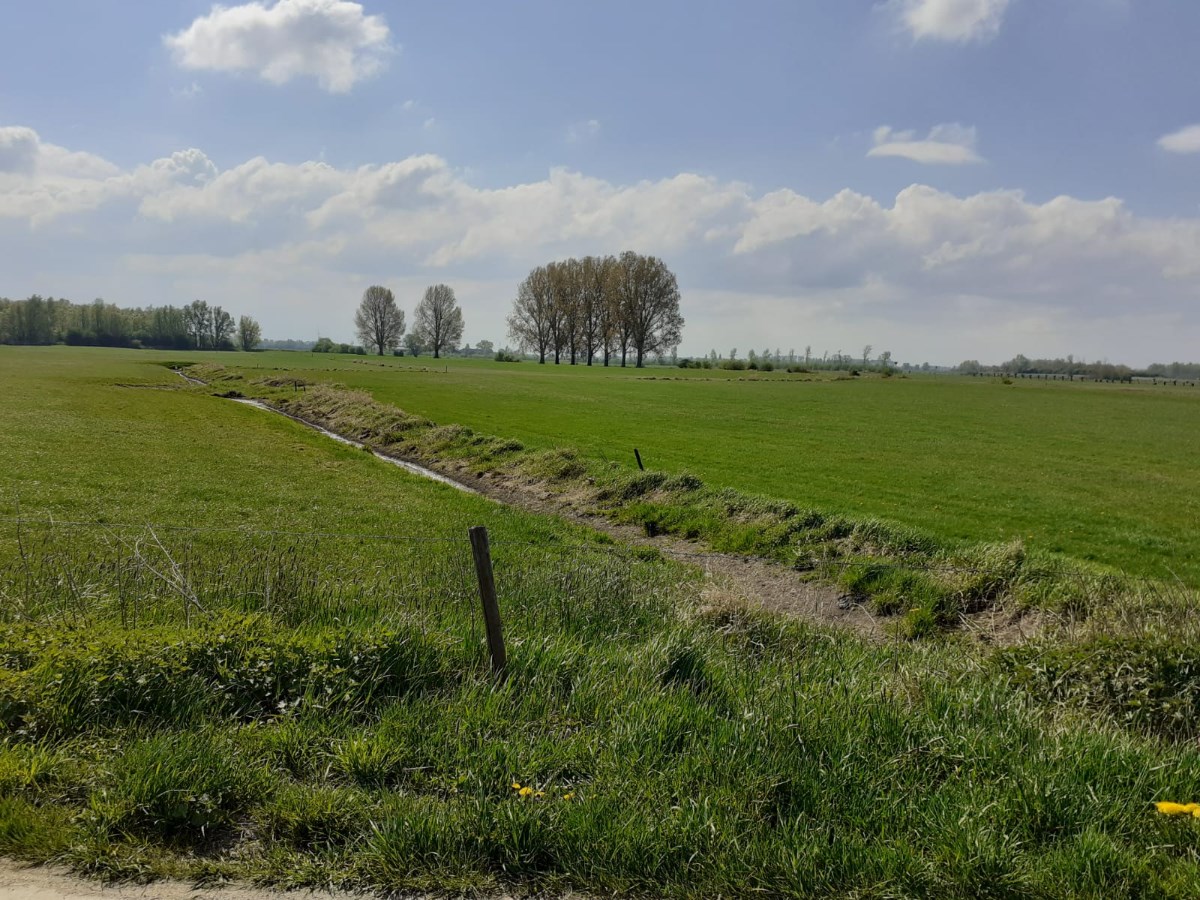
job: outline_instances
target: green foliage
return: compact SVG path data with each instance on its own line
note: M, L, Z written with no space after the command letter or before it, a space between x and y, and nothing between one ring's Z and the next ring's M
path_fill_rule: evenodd
M263 619L224 617L195 630L155 629L81 633L68 628L52 633L43 626L11 629L0 638L0 653L5 659L37 661L7 675L7 727L29 734L71 735L98 726L140 723L189 727L213 715L234 720L255 720L308 709L336 709L343 715L362 714L382 699L439 686L454 658L451 648L416 628L361 631L325 629L318 636L276 631Z
M152 835L170 840L194 840L212 837L214 832L228 828L274 789L276 780L271 772L239 752L228 737L214 732L182 732L149 737L134 744L116 760L113 773L102 788L92 796L89 811L93 821L100 829L114 835Z
M228 878L394 892L565 892L666 897L1191 897L1196 893L1196 823L1156 816L1149 801L1200 799L1200 752L1174 714L1194 720L1195 664L1180 641L1045 642L993 658L965 640L869 641L760 612L712 594L713 583L648 551L637 555L562 521L534 517L409 475L276 416L208 396L160 366L130 362L135 354L20 350L3 373L0 506L60 522L22 530L25 565L11 527L0 527L0 711L0 851L23 859L56 859L106 878ZM1117 576L1003 540L948 547L944 535L859 512L731 490L703 462L644 474L522 436L528 451L487 436L485 422L443 429L359 394L257 383L214 369L215 387L310 404L295 407L419 456L431 447L462 464L497 453L496 474L568 491L583 504L606 490L615 512L803 562L891 604L909 637L930 636L948 616L984 602L1057 603L1095 615L1126 587ZM483 522L490 530L511 661L503 680L487 671L465 527ZM173 563L203 612L146 569ZM448 376L390 364L379 376L414 383ZM203 530L147 532L118 525L148 521ZM355 375L354 360L323 360L344 381ZM1162 600L1161 615L1174 626L1188 606ZM87 530L60 523L102 516L109 526ZM793 390L785 379L753 390Z
M1016 683L1038 697L1108 715L1123 726L1176 739L1194 739L1200 731L1200 650L1169 638L1125 637L1104 636L1082 641L1050 644L1039 642L1005 650L997 660L1002 670L1011 676Z
M306 853L332 851L358 840L369 828L369 818L376 805L369 796L344 787L287 784L280 787L270 803L259 807L257 823L270 841L277 842Z

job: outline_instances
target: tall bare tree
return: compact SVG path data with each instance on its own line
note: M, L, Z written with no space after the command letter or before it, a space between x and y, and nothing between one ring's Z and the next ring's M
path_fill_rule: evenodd
M518 291L512 312L507 319L509 336L523 350L537 352L539 364L544 364L549 350L553 345L558 311L554 309L554 295L551 288L549 272L547 266L539 266L531 271L518 287Z
M611 289L614 259L610 257L599 257L589 256L580 261L579 276L580 320L580 339L587 366L593 365L595 354L604 346L607 321L606 306Z
M613 289L610 294L608 303L614 352L619 349L622 367L626 366L630 346L632 314L631 306L636 289L637 280L638 254L626 250L617 258L613 268Z
M523 349L537 351L541 364L552 351L557 364L565 350L572 365L582 356L590 366L599 351L607 367L615 350L620 350L622 367L626 365L631 351L638 367L644 366L647 355L672 351L680 342L683 319L679 312L680 297L675 277L660 259L627 251L619 257L588 257L555 262L535 268L520 285L512 314L508 317L509 334Z
M406 327L404 311L396 304L394 296L390 289L374 284L364 291L360 304L355 314L355 324L357 335L364 345L375 349L378 355L382 356L387 351L399 346Z
M575 365L582 342L581 338L582 320L581 264L574 258L549 264L551 284L558 313L556 317L555 360L557 365L563 352L567 353L571 365Z
M461 311L457 303L453 289L442 283L427 288L414 313L414 332L425 346L432 351L434 358L438 358L443 351L454 350L462 338L464 323Z
M627 349L632 349L635 355L635 365L641 368L648 353L665 351L678 345L684 321L679 310L680 296L675 276L661 259L626 251L620 255L617 270L617 300L622 320L620 324L622 339L622 365L625 365Z

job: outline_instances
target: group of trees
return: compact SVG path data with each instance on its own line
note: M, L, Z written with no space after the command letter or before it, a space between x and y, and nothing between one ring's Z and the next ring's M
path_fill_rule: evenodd
M398 348L402 342L413 356L428 350L436 359L444 353L454 351L462 340L464 321L452 287L442 284L429 286L414 311L413 329L407 336L405 311L397 305L393 292L386 287L375 285L366 288L354 318L356 332L360 340L379 355Z
M44 298L36 294L25 300L15 301L0 298L0 343L19 344L65 344L119 347L148 347L166 349L255 349L261 340L261 329L254 319L244 315L235 323L232 315L219 306L211 306L199 299L183 307L167 306L139 308L122 308L99 299L89 304L77 304L65 299Z
M509 336L524 350L535 353L542 364L551 355L556 365L566 356L572 366L581 361L591 366L598 356L606 367L618 354L623 367L631 354L637 367L643 366L648 355L674 349L679 344L684 321L679 311L680 296L675 276L660 259L627 251L617 256L573 258L536 267L520 284L508 322Z
M895 365L890 351L883 351L872 357L873 345L865 345L861 356L857 357L837 351L831 354L827 350L819 356L814 355L811 344L801 354L794 348L785 353L782 349L747 350L745 358L739 356L739 348L732 348L726 356L713 349L705 356L672 361L681 366L690 368L761 369L772 370L777 367L786 367L790 370L847 370L860 369L884 372L892 371Z
M1064 358L1051 358L1031 359L1020 353L1011 359L996 365L985 365L976 360L964 360L957 368L960 373L972 375L1015 375L1024 376L1043 375L1087 378L1105 381L1128 381L1135 377L1151 377L1181 379L1200 379L1200 363L1153 363L1141 369L1105 361L1087 362L1069 355Z

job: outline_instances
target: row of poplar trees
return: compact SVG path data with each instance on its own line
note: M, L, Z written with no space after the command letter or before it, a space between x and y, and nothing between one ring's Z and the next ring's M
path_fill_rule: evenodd
M508 323L510 338L527 352L536 353L541 364L551 357L556 365L566 358L573 365L581 361L590 366L598 357L606 367L618 356L623 367L632 356L635 366L642 367L648 355L673 350L680 342L684 320L679 311L680 295L675 277L661 259L628 251L616 256L574 258L537 266L520 285Z

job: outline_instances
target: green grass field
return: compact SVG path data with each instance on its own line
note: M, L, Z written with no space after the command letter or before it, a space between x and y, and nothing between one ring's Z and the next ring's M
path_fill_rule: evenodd
M834 512L883 518L952 541L1024 541L1028 547L1113 566L1129 573L1200 586L1200 456L1200 389L1000 380L926 376L853 379L653 368L642 371L459 360L334 357L266 352L251 359L225 355L228 365L250 365L336 380L439 423L460 423L483 433L519 439L530 447L574 447L589 456L633 466L633 447L655 470L696 473L707 482Z
M1200 707L1200 667L1190 609L1172 609L1163 628L993 650L956 639L877 643L752 611L706 591L698 573L600 540L593 533L416 478L283 419L190 389L147 354L92 350L0 348L0 727L0 852L117 878L179 876L382 889L559 889L675 897L1193 897L1200 872L1200 820L1156 815L1151 800L1200 800L1200 760L1191 726ZM827 398L871 397L878 411L941 382L780 384L634 381L635 373L565 374L451 364L450 373L371 369L342 359L314 361L418 413L456 401L482 415L489 402L533 405L518 393L576 398L562 413L569 428L585 431L581 397L592 395L610 420L668 409L687 390L714 391L729 412L747 406L738 429L770 431L744 398L795 390ZM512 661L502 683L488 673L465 534L468 524L490 526ZM1054 404L1123 402L1118 395L1019 392L966 384L955 395ZM692 439L722 443L719 419L701 417L692 398ZM220 361L296 367L305 358L264 353ZM541 424L548 444L568 442L553 422ZM637 440L655 465L666 445ZM1168 410L1188 401L1145 395ZM594 438L585 452L618 453Z

